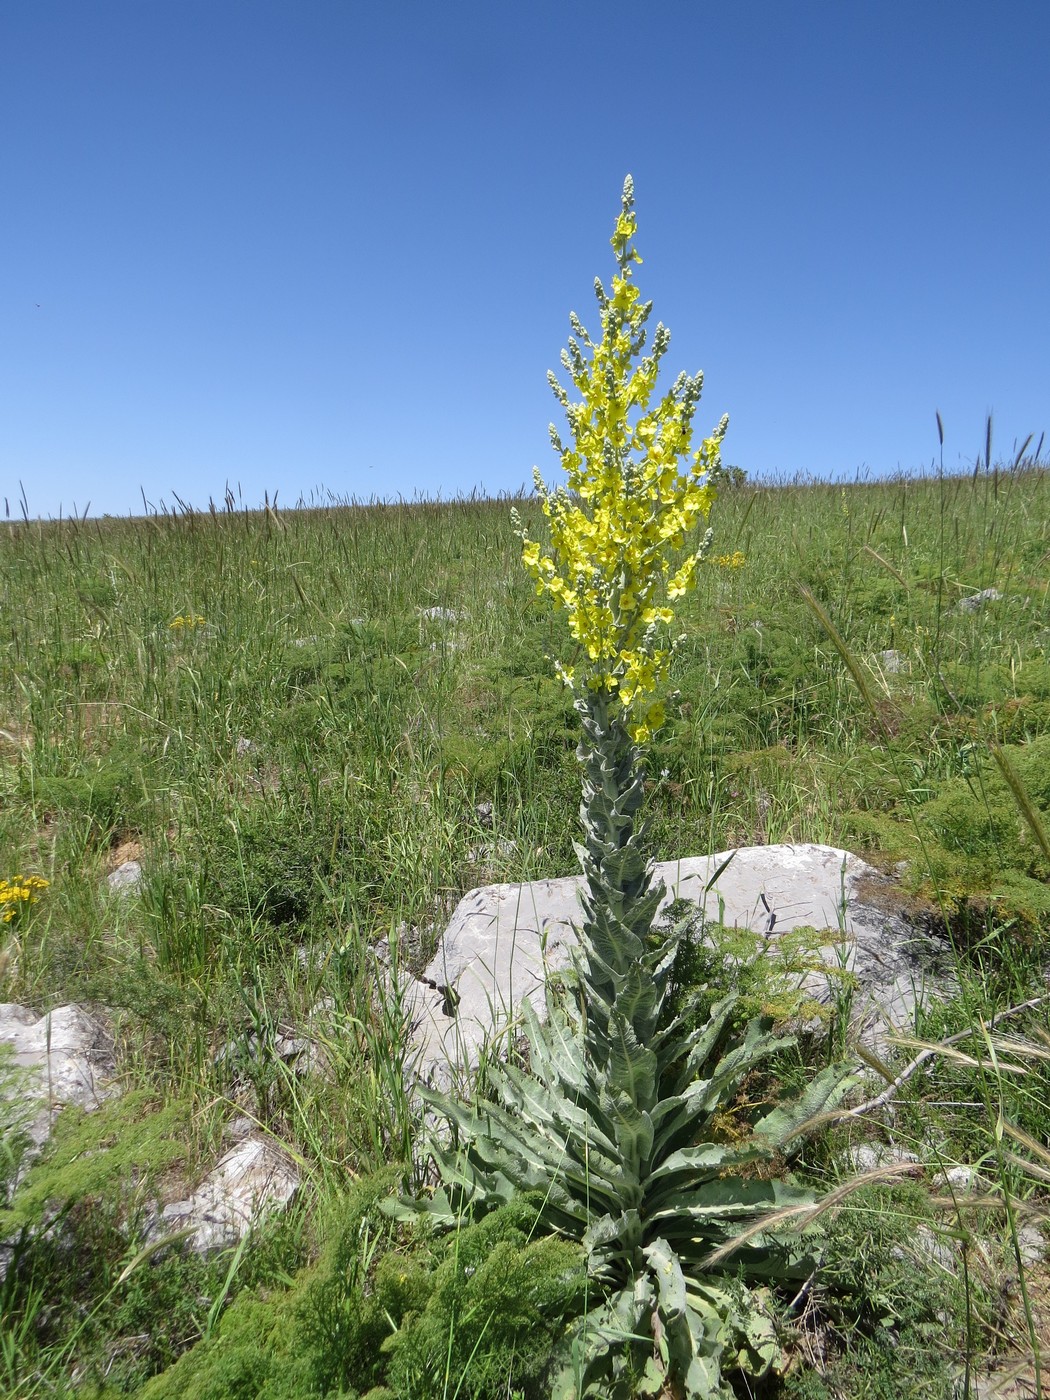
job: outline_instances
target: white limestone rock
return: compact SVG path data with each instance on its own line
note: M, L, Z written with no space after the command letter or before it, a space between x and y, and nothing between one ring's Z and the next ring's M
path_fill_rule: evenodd
M123 862L107 876L107 885L111 891L129 893L136 891L142 883L142 870L140 862L132 859Z
M287 1155L270 1140L255 1134L247 1134L227 1153L188 1199L167 1204L153 1221L147 1233L151 1241L188 1229L187 1246L199 1253L206 1253L238 1243L249 1230L267 1215L285 1206L299 1188L299 1173Z
M420 618L427 621L454 623L461 620L464 615L452 609L439 606L421 608L417 610Z
M989 603L1000 601L1003 595L997 588L991 587L960 599L957 605L957 611L970 613L977 612Z
M820 954L830 975L809 974L804 984L808 995L827 1002L837 973L844 967L858 979L853 1018L870 1043L880 1044L887 1027L909 1027L918 1001L930 989L938 948L900 914L892 883L847 850L817 845L774 845L660 863L656 871L667 887L663 908L676 899L690 899L709 921L752 930L768 939L772 953L782 933L805 926L833 933ZM496 884L472 891L462 899L421 980L403 979L402 993L414 1023L416 1074L446 1088L458 1069L476 1066L483 1047L515 1018L525 996L541 1011L544 972L566 968L580 913L578 898L583 876L515 884Z
M10 1065L24 1072L24 1086L18 1091L33 1115L26 1131L31 1145L23 1166L39 1151L50 1135L56 1114L71 1103L88 1112L96 1108L112 1089L111 1080L114 1070L111 1041L101 1024L79 1005L58 1006L43 1016L19 1004L5 1003L0 1004L0 1042L10 1047Z

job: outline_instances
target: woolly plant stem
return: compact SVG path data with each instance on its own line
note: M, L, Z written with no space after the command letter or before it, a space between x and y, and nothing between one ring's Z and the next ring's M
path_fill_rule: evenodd
M645 843L645 825L641 818L644 767L642 757L605 689L588 691L576 702L585 734L577 753L583 772L581 814L584 842L577 848L585 877L578 957L585 1051L605 1103L616 1120L623 1159L622 1234L625 1256L636 1273L644 1271L642 1206L652 1138L652 1113L660 1099L659 1061L652 1048L666 989L666 950L654 949L650 933L665 887L653 878Z
M590 986L606 993L615 993L618 978L625 974L645 947L664 891L663 883L654 881L646 846L646 826L641 814L644 792L644 762L640 748L631 739L620 713L613 712L613 697L603 689L589 690L575 702L585 735L576 752L583 771L580 816L584 840L577 848L585 879L581 944Z

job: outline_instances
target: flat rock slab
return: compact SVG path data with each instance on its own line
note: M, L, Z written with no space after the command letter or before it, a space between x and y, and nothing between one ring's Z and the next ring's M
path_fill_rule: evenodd
M78 1005L60 1006L43 1015L19 1004L5 1003L0 1004L0 1042L11 1048L9 1063L24 1073L25 1083L18 1093L35 1112L26 1132L37 1151L49 1137L54 1117L59 1110L70 1103L90 1112L103 1101L114 1069L110 1040L101 1025Z
M838 848L809 844L754 847L661 863L655 869L667 889L662 909L683 898L702 911L707 922L752 930L768 938L773 949L783 933L806 926L835 935L819 952L831 975L809 973L805 983L808 995L828 1002L836 976L845 967L858 979L854 1018L872 1043L884 1036L886 1027L907 1027L930 980L936 948L902 917L893 884L856 856ZM576 940L583 876L516 884L497 884L474 890L462 899L422 979L406 981L402 988L405 1008L414 1023L416 1077L447 1087L458 1070L476 1067L483 1046L515 1019L526 996L540 1011L545 972L565 968Z
M257 1135L245 1137L224 1156L190 1197L167 1205L154 1220L148 1232L148 1238L155 1239L184 1230L192 1231L187 1241L190 1248L202 1254L235 1244L265 1216L287 1204L300 1185L298 1172L286 1154L270 1141Z

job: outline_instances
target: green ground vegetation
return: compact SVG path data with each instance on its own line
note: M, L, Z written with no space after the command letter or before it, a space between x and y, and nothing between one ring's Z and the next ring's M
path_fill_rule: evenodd
M454 904L474 885L573 873L579 791L577 718L550 662L572 663L571 644L523 571L506 501L478 501L170 511L135 520L5 522L0 532L0 879L38 877L31 895L2 905L0 998L44 1010L73 1000L106 1010L125 1096L96 1114L61 1121L52 1150L13 1188L20 1125L5 1122L3 1236L14 1250L0 1288L0 1390L21 1398L56 1395L476 1397L543 1394L568 1324L590 1305L574 1248L539 1233L526 1202L445 1237L386 1219L379 1198L425 1185L417 1111L401 1088L405 1032L396 1007L377 1001L371 946L389 937L406 963L421 968ZM890 1138L921 1157L917 1180L871 1185L828 1214L824 1269L798 1295L771 1300L788 1372L745 1384L796 1400L858 1395L947 1396L984 1357L1032 1352L1048 1329L1047 1275L1023 1259L1018 1237L1044 1198L1050 1130L1047 1002L995 1019L1044 994L1050 909L1050 472L1032 461L964 476L725 489L714 510L715 546L680 614L666 725L650 747L647 798L656 857L663 859L759 843L816 841L851 848L899 877L916 920L946 938L959 994L914 1027L917 1039L945 1045L893 1095L892 1108L831 1126L806 1145L800 1173L818 1191L843 1184L849 1148ZM243 1250L200 1260L174 1244L143 1256L140 1228L155 1200L178 1197L222 1151L224 1121L246 1110L294 1156L306 1183L293 1207ZM703 931L683 952L679 979L708 1005L732 988L751 1010L787 1014L787 1000L748 948ZM797 1091L848 1042L832 1017L743 1092ZM296 1073L277 1044L323 1001L325 1073ZM970 1204L937 1181L960 1161L979 1167L984 1185ZM125 858L140 860L145 881L133 896L111 893L104 877ZM537 539L543 524L533 499L514 502ZM914 1248L919 1219L942 1252ZM990 588L999 595L968 611L963 600Z

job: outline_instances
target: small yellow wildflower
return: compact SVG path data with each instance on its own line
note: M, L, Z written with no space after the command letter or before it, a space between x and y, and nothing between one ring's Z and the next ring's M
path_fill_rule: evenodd
M746 563L746 557L741 551L737 550L731 554L719 555L716 560L717 565L722 568L733 569L738 569L744 567Z
M169 628L174 630L191 629L207 626L205 617L201 615L186 614L177 616L169 623Z
M49 881L39 876L32 875L28 876L17 875L10 879L0 879L0 922L9 923L28 906L36 902L39 892L48 887Z

